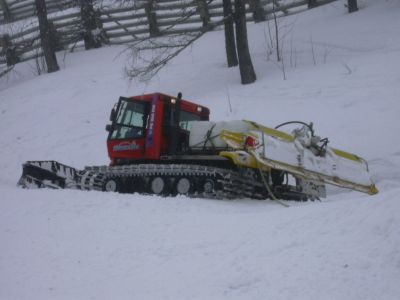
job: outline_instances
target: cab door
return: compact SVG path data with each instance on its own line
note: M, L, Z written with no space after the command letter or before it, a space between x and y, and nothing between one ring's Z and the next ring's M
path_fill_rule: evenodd
M135 100L121 97L117 107L117 109L108 138L108 153L113 162L134 159L140 159L144 157L145 149L145 143L146 123L148 115L148 102Z

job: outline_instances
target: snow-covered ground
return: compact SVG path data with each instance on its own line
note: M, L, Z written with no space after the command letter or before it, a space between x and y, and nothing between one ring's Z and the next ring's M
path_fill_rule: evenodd
M307 299L398 299L400 294L400 144L398 140L400 107L400 2L396 0L359 0L360 11L349 15L340 1L294 16L279 20L285 40L283 47L286 81L274 55L267 55L269 47L268 24L249 24L250 47L258 78L254 85L240 86L239 70L225 67L223 32L210 32L184 52L148 84L128 83L122 72L126 62L122 47L113 47L58 56L61 72L36 77L33 63L18 65L15 72L0 84L0 299ZM375 197L330 187L328 197L321 202L291 203L289 209L271 201L253 201L246 199L231 201L158 197L63 190L23 190L16 187L23 161L53 159L78 168L108 163L105 126L111 108L120 95L129 96L155 91L174 94L182 90L184 97L210 107L213 120L250 119L271 126L290 120L313 121L318 134L330 138L332 145L359 154L369 161L372 175L380 191Z

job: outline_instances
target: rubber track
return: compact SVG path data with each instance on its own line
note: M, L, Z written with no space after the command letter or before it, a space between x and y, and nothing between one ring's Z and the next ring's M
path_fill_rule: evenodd
M246 174L241 174L239 171L207 166L184 164L146 164L111 166L99 166L87 167L81 171L76 169L54 161L28 161L23 166L23 175L17 184L26 188L39 188L43 187L54 188L65 188L102 191L106 181L110 178L131 178L133 177L146 179L156 176L160 176L164 178L175 178L183 176L208 178L212 179L218 183L216 187L212 193L195 193L188 195L192 197L222 199L250 198L265 199L265 194L259 192L261 184Z
M188 195L193 197L223 199L231 199L247 197L252 198L261 198L263 195L255 193L255 187L259 187L260 183L255 182L250 178L246 178L237 171L233 170L207 166L184 164L137 164L139 165L106 166L86 167L85 171L91 174L87 176L95 177L92 182L101 181L106 182L107 179L112 178L134 177L139 178L147 178L159 176L164 178L185 177L200 177L214 179L219 183L220 189L216 189L213 193L196 193Z

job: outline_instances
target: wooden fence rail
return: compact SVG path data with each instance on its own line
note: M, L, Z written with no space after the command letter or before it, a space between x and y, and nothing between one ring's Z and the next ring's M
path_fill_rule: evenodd
M0 16L0 23L7 23L15 21L22 20L27 18L36 16L34 0L16 0L12 1L8 0L0 0L1 5ZM75 4L73 0L46 0L46 4L48 13L56 12L68 8L73 7Z
M136 0L132 6L112 8L96 8L96 21L98 29L95 33L97 38L101 39L102 44L114 45L131 43L141 38L146 38L152 36L162 36L216 29L223 19L222 0L157 0L151 8L148 4L153 0ZM53 27L58 49L72 50L83 45L83 35L84 29L82 24L80 12L78 6L67 11L64 9L74 7L75 2L71 0L46 0L49 14L49 19ZM0 35L0 64L12 65L35 58L40 57L42 53L40 46L39 30L36 18L30 18L31 25L14 33ZM260 0L264 19L271 19L273 12L279 17L296 13L318 5L326 4L337 0ZM34 0L0 0L0 3L5 2L12 17L4 18L7 14L4 9L4 5L0 7L0 22L19 20L35 16ZM250 21L254 21L256 17L255 12L248 4L246 17Z

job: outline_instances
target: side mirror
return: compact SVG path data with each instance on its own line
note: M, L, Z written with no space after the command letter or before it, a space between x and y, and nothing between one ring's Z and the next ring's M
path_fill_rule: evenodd
M114 107L111 111L110 116L110 121L114 121L116 117L116 111Z
M110 132L112 129L112 125L111 124L107 124L105 128L106 130L106 131Z

